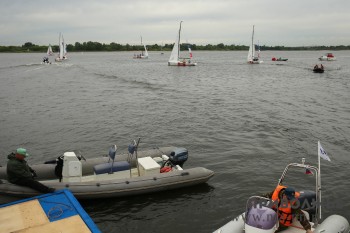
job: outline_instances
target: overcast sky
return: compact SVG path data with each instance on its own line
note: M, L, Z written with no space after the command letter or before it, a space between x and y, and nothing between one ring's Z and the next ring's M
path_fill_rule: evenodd
M252 31L252 25L255 25L255 39L262 45L274 46L278 45L291 46L330 45L350 45L350 0L203 0L100 0L96 1L90 0L0 0L0 45L21 45L27 42L42 45L52 44L57 45L59 32L63 33L66 43L71 44L78 42L96 41L101 43L140 44L141 36L144 44L159 44L174 43L180 21L183 20L182 41L199 45L224 43L225 44L248 45Z

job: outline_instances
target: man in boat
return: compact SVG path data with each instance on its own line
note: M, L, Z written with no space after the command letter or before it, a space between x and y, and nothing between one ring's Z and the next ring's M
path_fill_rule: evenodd
M294 188L278 185L275 190L262 196L272 199L273 203L278 203L278 207L279 229L275 232L279 232L284 230L291 226L294 217L298 217L297 218L307 233L313 233L311 229L311 224L307 219L305 215L300 208L300 204L297 200L300 194L295 192ZM273 206L275 210L277 207Z
M51 193L55 191L55 188L50 188L33 179L37 176L35 171L29 166L25 158L29 156L25 148L18 148L15 153L11 153L8 157L7 170L7 180L11 183L22 186L26 186L36 190L43 193Z

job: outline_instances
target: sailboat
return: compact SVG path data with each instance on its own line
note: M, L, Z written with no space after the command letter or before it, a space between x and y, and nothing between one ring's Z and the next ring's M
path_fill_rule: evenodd
M47 51L47 55L50 56L54 55L53 54L52 48L50 43Z
M247 58L247 62L250 64L259 64L263 62L264 61L260 60L260 48L258 45L259 50L258 51L258 56L255 55L255 51L254 36L254 24L253 26L252 38L251 43L249 49Z
M163 46L163 41L162 44L160 48L161 52L161 55L164 55L163 48L164 44Z
M67 59L67 55L66 44L65 45L63 34L60 33L59 36L59 52L58 57L54 60L58 62L59 62Z
M144 51L141 51L141 54L134 54L134 58L133 56L134 59L140 58L138 59L147 59L149 57L146 45L143 45L142 43L142 36L141 39L141 46L142 44L144 48Z
M190 47L189 50L189 57L186 58L180 57L180 48L181 30L181 25L183 21L181 21L177 39L175 41L174 46L169 59L168 64L170 66L195 66L198 64L193 62L192 61L192 53Z

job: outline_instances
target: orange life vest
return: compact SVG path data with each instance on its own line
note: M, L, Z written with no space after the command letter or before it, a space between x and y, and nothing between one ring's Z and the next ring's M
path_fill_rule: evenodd
M291 201L293 202L288 201L290 200L286 201L288 199L281 200L279 198L279 193L286 188L288 188L286 186L278 185L274 191L271 199L274 201L278 201L278 215L280 224L284 225L285 226L290 226L292 223L293 218L292 211L292 205L295 204L295 200ZM295 196L296 198L300 196L300 194L299 192L295 192Z

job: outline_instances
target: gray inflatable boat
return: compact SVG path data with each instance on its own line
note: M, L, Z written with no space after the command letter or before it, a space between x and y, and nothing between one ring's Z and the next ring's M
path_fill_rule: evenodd
M347 219L339 215L334 214L329 216L321 222L321 184L320 165L318 168L310 165L305 164L305 159L303 159L302 163L293 163L288 165L285 169L277 185L282 185L282 182L285 180L287 172L292 168L296 168L306 174L311 173L316 179L316 184L315 191L299 191L300 195L298 198L299 203L304 214L311 224L312 232L317 233L325 232L326 233L349 233L350 231L349 223ZM273 233L279 228L279 213L272 207L277 205L271 200L264 197L257 196L253 196L248 199L246 206L246 211L215 231L213 233ZM294 217L290 226L286 229L278 232L285 233L306 233L299 221ZM291 173L295 176L298 173Z
M90 159L85 159L81 156L77 156L74 152L67 152L54 161L50 161L45 164L40 164L31 166L36 172L41 183L57 189L70 189L77 199L91 199L117 197L142 194L191 186L207 182L214 174L214 172L203 167L183 168L184 163L188 157L188 152L185 148L169 147L164 147L145 151L135 152L123 155L116 155L116 146L110 149L108 156ZM40 193L28 187L20 186L10 183L6 179L6 168L0 167L0 202L5 203L23 198L35 196Z

